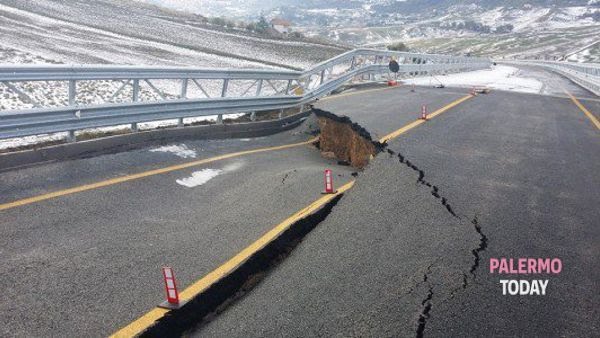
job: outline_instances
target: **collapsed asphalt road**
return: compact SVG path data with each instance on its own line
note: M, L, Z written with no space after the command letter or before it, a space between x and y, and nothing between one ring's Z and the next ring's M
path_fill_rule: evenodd
M600 294L597 286L600 270L596 264L600 231L598 227L600 195L600 145L599 132L584 114L569 99L522 94L496 92L474 98L391 141L386 152L380 154L361 174L354 188L343 197L324 221L310 233L289 257L248 294L211 321L201 323L191 334L195 336L261 337L266 336L430 336L434 337L461 336L586 336L598 331ZM499 276L488 273L490 257L560 257L565 267L560 275L538 277L550 280L546 296L503 296ZM329 111L354 117L368 130L379 129L381 134L389 132L389 120L407 118L406 114L384 100L367 101L366 97L358 95L330 105L341 105L343 109ZM592 110L597 108L595 101L584 101ZM537 277L512 275L511 278L532 279Z
M593 265L599 231L592 226L599 215L594 207L600 200L597 192L599 159L597 131L570 100L505 93L494 93L470 99L395 139L361 172L354 188L347 192L322 222L251 290L210 321L202 322L188 333L200 336L292 336L335 335L362 336L442 336L489 335L487 320L496 328L495 335L574 335L594 329L596 311L574 303L598 304L593 282L599 275ZM161 265L173 265L182 289L206 274L272 227L320 195L323 168L334 166L338 185L351 179L354 169L335 165L336 160L323 160L314 149L305 146L225 160L26 205L2 211L2 270L7 297L0 304L3 335L28 336L69 335L106 336L154 307L162 298ZM189 161L155 148L0 173L3 202ZM436 110L466 95L460 90L396 88L344 96L343 109L332 107L336 101L322 100L333 113L350 115L377 139L416 119L423 100ZM497 279L487 275L487 261L492 256L559 256L565 263L565 273L552 279L549 296L532 299L501 296ZM185 142L187 150L195 151L198 159L234 151L306 141L297 130L266 138L244 141ZM201 185L184 186L208 175L216 175ZM584 324L573 322L574 317L587 319Z

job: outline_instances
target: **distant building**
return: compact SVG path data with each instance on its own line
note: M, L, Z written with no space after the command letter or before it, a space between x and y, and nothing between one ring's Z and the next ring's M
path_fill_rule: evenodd
M291 26L292 26L290 22L282 19L280 18L275 18L271 20L271 27L278 32L282 34L286 34L291 33Z

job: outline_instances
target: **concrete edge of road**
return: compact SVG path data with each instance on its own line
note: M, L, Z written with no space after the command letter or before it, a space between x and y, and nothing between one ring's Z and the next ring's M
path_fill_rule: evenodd
M116 153L143 147L153 143L189 139L217 139L267 136L295 128L300 125L304 118L310 115L311 109L279 120L244 123L201 126L192 126L181 128L174 128L154 130L105 137L72 143L68 143L35 149L0 154L0 171L20 168L50 162L95 156L110 153Z
M184 305L179 310L169 310L157 307L111 335L111 337L153 337L180 336L191 330L200 328L206 319L213 315L223 311L228 305L244 295L249 290L255 286L263 277L291 252L299 242L330 214L333 208L347 191L354 185L355 181L351 181L340 187L334 194L324 195L306 207L300 210L273 228L229 260L202 278L186 288L180 295L181 301Z

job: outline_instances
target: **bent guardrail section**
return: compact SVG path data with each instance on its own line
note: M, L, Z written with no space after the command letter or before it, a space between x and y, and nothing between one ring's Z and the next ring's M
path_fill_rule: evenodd
M0 66L0 83L4 85L19 98L21 105L16 109L7 109L0 111L0 139L59 132L68 132L73 141L76 130L122 125L129 125L136 131L138 123L171 119L177 119L182 127L184 118L208 116L217 116L218 123L222 123L223 115L274 110L301 106L329 94L350 81L374 81L468 71L489 68L491 62L487 59L453 56L385 51L369 49L357 49L340 55L302 72L285 70L259 70L199 69L175 67L91 66L41 65L37 66L7 65ZM49 103L39 99L31 88L37 83L47 83L53 99ZM388 63L393 57L401 66L398 74L389 74Z

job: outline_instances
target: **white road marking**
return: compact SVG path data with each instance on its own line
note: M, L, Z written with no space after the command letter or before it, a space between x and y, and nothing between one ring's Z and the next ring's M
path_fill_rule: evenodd
M173 154L182 158L196 158L197 154L195 150L189 149L186 144L182 144L178 145L174 145L164 146L149 150L152 152L164 152L173 153Z

